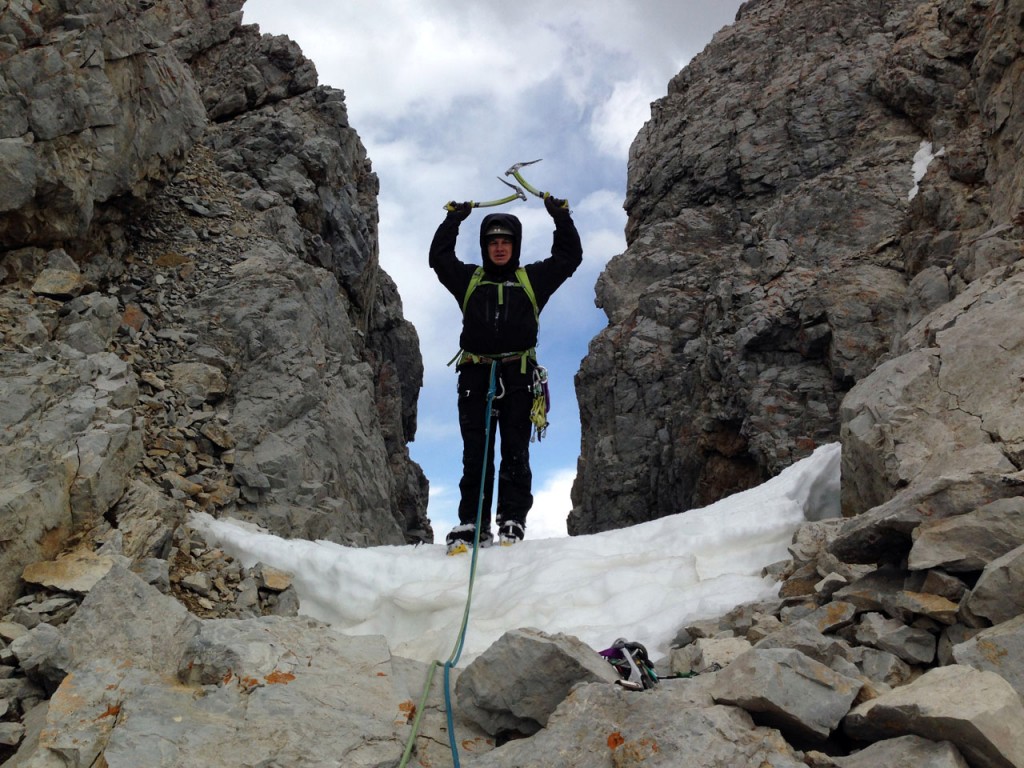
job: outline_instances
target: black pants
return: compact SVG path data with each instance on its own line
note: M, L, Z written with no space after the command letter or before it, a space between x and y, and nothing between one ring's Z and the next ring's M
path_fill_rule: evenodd
M530 416L533 397L531 389L533 365L528 365L526 373L522 372L520 358L496 366L496 398L492 404L490 440L486 448L486 476L483 464L485 444L487 398L492 364L466 364L460 367L458 383L459 394L458 407L460 426L463 442L463 473L460 485L459 519L461 524L475 523L480 496L481 477L485 477L480 531L486 532L490 526L494 479L494 452L496 435L500 433L500 465L498 474L497 525L514 520L525 526L526 516L533 503L529 450L531 430Z

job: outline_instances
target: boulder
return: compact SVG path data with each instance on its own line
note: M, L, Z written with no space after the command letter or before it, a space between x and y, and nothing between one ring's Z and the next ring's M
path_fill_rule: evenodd
M130 564L125 557L95 554L90 550L79 549L63 555L54 561L43 561L27 565L22 574L22 578L26 583L39 585L58 590L86 594L116 565L126 567Z
M989 562L974 587L963 602L963 609L970 615L984 618L995 624L1007 621L1024 612L1024 544Z
M958 748L972 768L1007 768L1024 766L1024 741L1020 739L1019 724L1024 721L1024 703L1010 684L996 674L959 665L931 669L914 681L857 706L843 721L843 731L855 739L874 741L911 734L938 741L948 741Z
M839 725L863 685L860 681L840 674L794 649L769 649L755 648L737 659L717 675L710 691L716 703L739 706L751 714L757 722L777 728L792 738L822 741Z
M913 544L909 554L909 568L914 571L940 567L949 572L981 571L992 561L1024 543L1024 498L1015 497L995 501L963 515L942 520L925 522L912 533Z
M515 766L554 768L591 768L598 765L616 768L667 768L674 766L720 765L735 768L807 768L800 758L775 729L757 726L741 708L714 705L703 691L699 677L692 680L667 680L656 688L640 693L626 691L617 686L590 683L576 687L551 716L546 727L529 739L515 739L472 762L479 768L509 768Z
M886 768L970 768L957 748L947 741L938 742L916 736L910 735L877 742L847 757L835 758L834 765L838 768L878 768L882 765Z
M550 635L535 629L525 628L507 632L468 666L460 677L455 688L460 711L491 734L510 732L532 735L545 726L551 714L576 684L587 682L614 682L620 678L612 666L595 651L575 637L564 635Z
M24 668L41 670L38 674L47 684L54 686L85 663L98 659L118 659L126 665L164 675L175 673L183 649L198 627L198 621L177 601L156 589L122 566L114 565L91 589L74 616L59 630L43 623L15 642L14 649Z
M740 656L751 649L752 645L747 639L738 637L728 638L699 638L692 643L680 649L673 649L670 655L670 666L672 674L685 674L700 673L723 668Z
M935 659L937 638L925 630L909 627L897 620L888 618L878 613L867 613L862 616L855 632L856 639L860 643L867 646L892 653L907 662L913 664L929 664Z
M823 664L830 665L837 658L847 658L850 654L850 646L843 639L834 635L827 635L818 629L817 622L804 619L797 620L770 634L755 644L755 648L764 650L789 648L794 649Z
M969 638L952 646L951 655L955 663L996 673L1012 685L1019 694L1024 698L1024 614L981 631Z

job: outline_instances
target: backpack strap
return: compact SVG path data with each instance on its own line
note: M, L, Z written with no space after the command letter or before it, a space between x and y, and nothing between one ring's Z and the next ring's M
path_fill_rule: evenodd
M498 286L499 292L499 304L504 302L503 290L505 283L498 283L484 279L485 272L483 267L477 267L472 275L462 302L461 308L464 315L470 298L472 294L481 283L493 284ZM518 267L515 272L518 284L523 288L524 292L530 301L534 311L535 321L539 322L539 309L538 302L527 272L524 267Z
M519 267L516 271L516 275L519 282L530 301L534 309L535 321L539 322L539 308L535 293L525 268Z
M493 356L472 354L460 349L458 353L449 361L448 366L468 360L475 362L492 362L496 360L500 361L512 358L521 358L521 370L525 375L529 360L536 360L535 349ZM461 308L464 315L470 298L472 294L481 283L497 285L499 304L504 303L504 288L507 283L485 280L485 271L483 267L477 267L472 275L462 302ZM515 272L518 285L523 288L524 292L530 301L534 311L535 322L539 323L539 308L535 294L527 272L525 268L519 267Z
M468 285L462 302L461 309L464 315L470 298L470 297L480 283L483 279L485 273L483 267L477 267L472 276Z

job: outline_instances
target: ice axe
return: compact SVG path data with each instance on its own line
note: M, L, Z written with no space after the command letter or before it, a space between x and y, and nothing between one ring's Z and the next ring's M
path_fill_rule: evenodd
M526 201L527 197L523 189L497 176L499 181L513 189L515 193L503 198L485 202L476 202L470 201L471 208L491 207L498 206L519 199ZM453 201L448 203L444 206L445 210L451 211L454 210Z
M517 163L511 166L505 173L506 176L512 176L530 193L542 199L545 199L552 196L550 192L541 192L527 182L522 176L520 172L521 168L540 162L541 158L537 160ZM570 206L567 199L561 207L567 208Z

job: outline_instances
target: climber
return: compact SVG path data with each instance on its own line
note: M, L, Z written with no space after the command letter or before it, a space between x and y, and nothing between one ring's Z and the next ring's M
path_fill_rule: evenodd
M507 213L486 214L479 229L483 270L456 257L455 249L460 223L470 215L473 204L450 202L447 215L434 234L429 253L429 263L442 284L464 308L458 360L458 412L463 445L463 472L460 484L459 524L447 536L448 554L463 552L473 545L476 529L477 506L482 493L480 544L487 547L493 542L490 523L494 481L494 447L496 433L501 435L496 518L500 544L509 545L524 539L527 514L533 502L529 451L533 389L539 314L555 290L572 275L582 261L582 244L565 200L548 196L543 201L555 224L550 258L520 267L522 228L519 218ZM495 369L497 395L492 404L492 430L486 422L492 363Z

